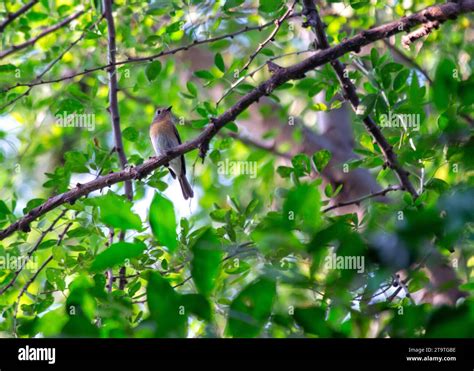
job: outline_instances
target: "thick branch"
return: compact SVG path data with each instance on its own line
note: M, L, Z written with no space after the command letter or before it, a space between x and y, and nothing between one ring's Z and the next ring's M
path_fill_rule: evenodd
M386 162L389 167L395 171L402 186L414 197L418 197L417 192L409 179L409 174L399 163L393 148L386 139L380 129L369 114L363 119L364 125L380 148L384 156ZM330 47L324 28L323 22L320 18L315 6L313 0L303 0L305 11L308 21L316 36L318 46L322 49L329 49ZM344 95L350 102L355 111L360 103L355 86L345 72L345 67L343 63L336 59L330 62L340 82Z
M454 17L462 13L474 10L474 0L465 0L461 5L450 3L431 7L402 19L364 32L334 47L316 52L314 55L301 62L275 72L273 76L239 99L236 104L221 115L212 120L212 124L207 126L197 137L170 150L167 154L151 159L136 167L130 168L103 176L84 184L79 184L70 191L49 198L46 202L32 210L26 215L5 229L0 231L0 241L18 230L28 231L30 223L39 217L59 206L66 203L73 203L78 199L92 192L120 182L144 177L160 166L181 155L196 149L209 142L216 133L226 124L235 120L239 114L262 97L271 94L274 89L293 79L300 79L305 73L318 67L351 51L361 50L360 48L373 42L393 35L421 23L426 20L427 14L431 17L438 17L442 19Z
M108 33L108 62L111 67L108 69L109 83L109 111L111 116L115 145L115 149L118 155L122 169L125 169L128 163L127 159L124 152L123 144L120 126L120 119L118 105L117 93L118 89L116 69L115 65L116 60L115 26L112 11L112 0L104 0L103 2L105 15L107 21ZM125 182L125 194L129 200L133 200L133 189L130 179Z
M55 25L47 28L40 33L36 36L20 44L14 45L10 48L0 52L0 59L2 59L9 55L35 44L39 40L47 35L56 31L67 25L71 22L79 17L84 14L84 10L80 10L66 18L62 21Z
M40 1L38 0L33 0L26 4L17 11L13 13L8 13L6 19L1 23L0 24L0 32L3 32L6 27L7 26L17 18L19 17L26 12L37 3Z

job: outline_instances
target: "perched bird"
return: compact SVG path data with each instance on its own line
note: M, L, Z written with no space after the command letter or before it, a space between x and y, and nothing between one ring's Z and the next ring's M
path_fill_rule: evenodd
M158 156L166 154L171 149L181 144L181 140L175 125L176 120L171 112L172 106L165 108L157 108L150 129L150 137L155 152ZM182 155L172 160L165 166L167 166L173 178L178 178L182 191L183 195L186 200L194 196L193 190L186 177L186 168L184 155Z

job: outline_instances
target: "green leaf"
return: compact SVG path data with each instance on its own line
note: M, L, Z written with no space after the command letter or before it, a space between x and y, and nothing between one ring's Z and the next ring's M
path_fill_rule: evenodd
M151 82L155 80L158 76L161 71L162 66L160 61L154 61L150 63L149 63L146 68L145 71L146 76L149 82Z
M127 128L123 130L122 134L125 139L132 142L136 142L139 136L139 134L137 130L133 127L127 127Z
M432 89L433 100L435 105L438 110L442 111L448 108L450 104L451 98L454 92L456 92L458 87L459 83L456 77L456 73L459 73L458 69L456 65L451 59L445 58L439 62L436 70L435 77L433 82Z
M99 207L99 219L108 226L125 230L130 229L142 231L142 222L139 216L131 211L132 203L124 197L109 191L108 195L92 198L84 202L87 204L95 205Z
M224 73L225 71L225 66L223 58L221 54L219 53L218 52L215 56L214 62L217 67L220 71Z
M362 8L366 6L370 3L370 0L350 0L350 4L353 9L358 9Z
M102 271L108 268L114 267L122 264L129 259L131 259L140 255L145 251L146 245L142 242L131 243L122 241L113 244L101 253L96 256L91 266L91 271L97 272Z
M315 166L319 173L321 173L325 168L331 159L332 155L330 151L324 149L314 153L314 154L312 158Z
M198 91L196 85L190 81L188 81L186 85L188 90L192 97L197 97L198 93Z
M182 298L160 274L156 272L150 272L147 288L147 301L151 318L156 324L155 337L183 337L186 335L187 323L187 317L185 309L182 305Z
M223 255L221 244L214 232L209 228L204 232L194 244L191 249L193 256L191 263L191 274L199 292L205 296L209 296L212 292L214 288L221 269L221 262Z
M303 176L309 174L311 171L310 161L309 157L305 154L300 153L293 157L291 161L295 172L297 176Z
M361 101L358 107L357 106L356 114L362 118L364 118L370 114L372 112L375 105L377 99L377 95L375 94L369 94L365 96L364 96Z
M40 198L36 198L28 201L27 204L23 209L23 213L25 214L37 207L46 201L45 199Z
M277 169L277 173L283 178L288 178L290 177L292 172L293 172L293 168L291 167L283 166L279 166Z
M206 70L199 70L201 71L196 71L194 74L196 77L207 80L212 80L215 78L213 74L210 72Z
M410 70L405 69L401 71L400 71L395 78L393 84L393 88L395 91L399 91L400 90L407 84L408 78L410 74Z
M224 10L227 10L239 6L244 3L244 0L226 0L225 4L224 5Z
M263 327L267 322L271 314L273 303L276 293L276 283L263 277L261 277L244 288L232 302L230 306L227 328L228 332L234 337L243 338L255 337L259 335Z
M17 67L12 64L3 64L5 65L0 65L0 73L9 72L15 71Z
M9 209L4 201L0 200L0 217L4 217L6 215L11 214L10 210Z
M382 75L396 72L400 71L403 67L402 65L394 62L390 62L383 66L381 71Z
M74 113L78 113L84 111L84 106L79 100L71 98L65 98L54 104L56 108L55 112L55 116L58 120L60 117L64 117L64 115L70 115ZM70 116L66 117L66 121L70 120L75 118ZM65 126L68 124L69 121L62 124Z
M260 3L259 10L263 12L268 13L274 12L281 8L283 1L281 0L260 0Z
M379 55L378 51L376 47L373 47L371 50L370 56L372 65L373 68L377 67L379 59Z
M169 200L158 193L155 194L151 204L149 212L149 222L154 235L162 246L166 246L172 254L178 245L176 229L177 225L173 203Z
M88 161L87 157L84 153L77 151L69 151L64 154L65 162L65 168L72 172L79 173L86 173L90 171L86 165Z
M186 312L187 313L191 313L195 315L202 320L209 321L211 320L212 314L211 310L211 306L209 302L203 295L197 294L189 294L185 295L182 295L181 300Z
M283 207L284 213L283 218L289 225L293 225L295 221L299 221L310 228L314 228L318 226L320 222L320 214L321 202L319 192L315 185L311 184L301 184L289 190Z
M235 133L238 133L238 126L234 123L236 122L231 122L227 123L224 127L224 128L229 130Z
M330 337L332 333L325 318L326 318L326 313L322 308L316 307L310 307L308 308L295 308L294 313L294 318L297 324L299 324L304 330L307 333L318 335L320 337Z

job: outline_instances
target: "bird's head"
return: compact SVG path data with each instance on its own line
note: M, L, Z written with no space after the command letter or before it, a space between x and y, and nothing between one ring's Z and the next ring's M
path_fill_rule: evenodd
M162 120L170 117L171 116L171 112L172 106L170 106L166 108L162 107L157 107L153 120L153 121Z

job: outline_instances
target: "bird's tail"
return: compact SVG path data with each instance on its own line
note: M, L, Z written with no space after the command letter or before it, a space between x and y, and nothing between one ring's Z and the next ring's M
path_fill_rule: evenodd
M186 201L188 198L192 198L194 195L194 194L193 190L186 177L183 173L179 178L179 182L181 187L184 198Z

